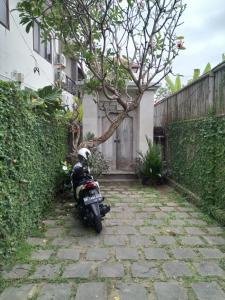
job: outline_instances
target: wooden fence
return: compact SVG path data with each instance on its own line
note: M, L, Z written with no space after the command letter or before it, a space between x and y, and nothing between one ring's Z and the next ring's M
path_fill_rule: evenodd
M178 92L156 103L154 109L154 127L164 127L168 124L174 122L182 120L198 119L206 116L210 113L214 113L216 115L225 115L225 63L222 63L217 66L209 73L202 76L197 80L182 89Z

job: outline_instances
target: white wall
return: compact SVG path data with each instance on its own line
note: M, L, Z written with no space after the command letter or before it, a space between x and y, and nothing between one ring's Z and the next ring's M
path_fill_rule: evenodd
M83 113L84 111L83 118L83 135L87 134L89 132L94 133L96 137L97 135L98 137L98 108L96 104L94 103L93 99L93 95L84 94L83 101Z
M67 107L68 108L72 111L73 111L74 100L74 96L66 91L63 90L62 93L62 100L63 102Z
M147 148L146 135L151 139L152 143L153 142L153 138L154 118L154 90L149 90L144 93L144 94L140 104L139 111L139 151L141 151L144 153L147 151L148 147Z
M9 79L7 80L14 79L11 72L16 71L24 74L24 85L33 89L40 88L47 85L53 84L54 80L54 69L53 65L43 58L37 53L33 49L33 32L32 28L29 34L26 33L25 29L26 28L19 24L19 19L18 12L14 11L10 13L10 28L8 31L4 26L0 24L0 79L4 80ZM11 10L15 8L19 0L9 0L9 9ZM40 75L37 73L34 74L33 69L36 66L35 59L40 70ZM53 53L55 47L53 44ZM23 36L26 41L23 40Z
M154 95L156 88L148 89L144 94L137 112L134 116L134 157L136 157L138 151L146 152L148 148L146 140L146 135L153 141L154 117ZM93 132L96 136L102 133L102 116L99 111L97 106L93 100L93 96L85 94L84 96L83 103L84 114L83 119L83 131L84 135L88 132ZM132 99L135 95L137 87L133 83L129 83L127 91ZM101 100L106 100L103 94L101 92L100 97Z
M148 137L153 142L154 119L154 96L156 89L157 91L158 86L150 88L146 91L145 91L140 103L139 107L137 110L137 117L135 127L136 125L136 130L134 130L134 136L136 133L137 151L140 151L144 153L146 152L148 148L146 140L146 134ZM133 98L134 98L137 90L137 88L133 81L128 81L127 84L127 93Z

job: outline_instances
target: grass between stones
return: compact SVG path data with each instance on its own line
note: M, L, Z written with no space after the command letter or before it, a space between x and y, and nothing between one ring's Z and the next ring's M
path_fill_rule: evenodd
M4 269L7 270L8 270L14 265L18 263L27 263L27 261L31 261L29 259L31 254L34 249L34 247L25 241L21 242L14 254L8 261L5 261Z

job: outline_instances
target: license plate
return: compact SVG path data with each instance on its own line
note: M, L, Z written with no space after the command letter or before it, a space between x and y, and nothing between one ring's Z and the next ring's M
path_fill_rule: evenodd
M100 194L96 195L87 197L84 198L84 202L86 205L98 202L99 201L103 198L102 197Z

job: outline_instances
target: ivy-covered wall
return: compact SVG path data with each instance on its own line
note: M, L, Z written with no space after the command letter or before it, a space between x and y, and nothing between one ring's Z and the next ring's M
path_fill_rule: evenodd
M200 197L203 206L208 209L213 210L220 208L225 209L225 117L217 117L213 116L202 119L185 121L169 124L167 129L168 141L168 163L172 178L179 183L195 194Z
M61 161L64 160L67 152L67 130L63 118L58 118L56 114L49 114L42 110L36 110L32 108L32 98L28 97L28 93L21 91L12 83L0 82L0 188L0 257L8 255L12 249L16 246L18 240L22 239L30 229L34 227L38 222L53 198L55 192L61 175Z

